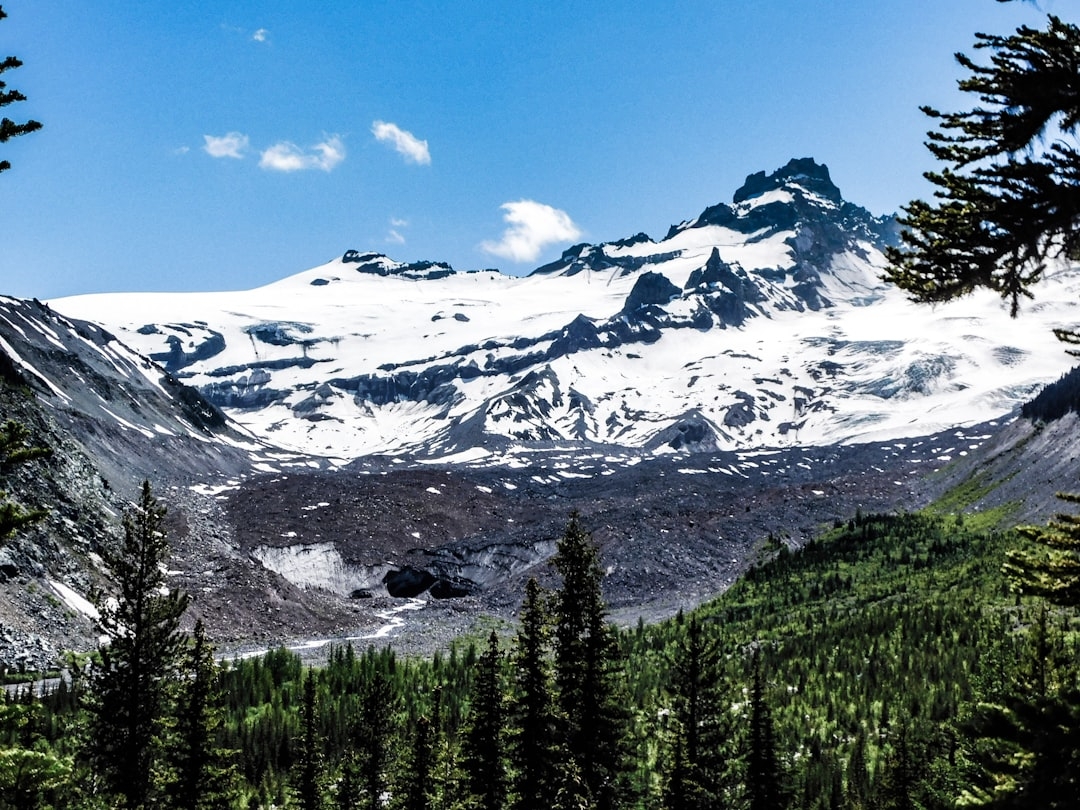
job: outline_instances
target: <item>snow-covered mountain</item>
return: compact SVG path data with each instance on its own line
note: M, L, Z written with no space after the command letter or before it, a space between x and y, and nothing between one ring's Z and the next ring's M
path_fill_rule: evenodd
M1050 337L1051 327L1077 323L1080 271L1067 267L1046 281L1019 328L989 293L935 308L914 305L881 281L884 247L896 239L896 222L844 201L825 166L800 158L773 173L750 175L729 204L714 205L655 241L644 234L599 245L579 244L523 279L495 271L457 272L438 262L400 263L380 254L348 251L341 258L257 289L237 292L97 294L54 300L54 310L104 325L124 342L150 356L248 430L282 447L336 459L386 453L492 462L529 448L574 445L626 456L684 451L825 444L924 435L950 426L980 422L1006 412L1069 365Z

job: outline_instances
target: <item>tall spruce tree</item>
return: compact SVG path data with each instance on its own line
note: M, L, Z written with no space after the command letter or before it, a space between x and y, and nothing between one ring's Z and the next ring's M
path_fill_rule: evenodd
M0 121L0 143L5 143L14 137L32 132L41 128L42 124L34 120L29 120L24 123L19 124L4 116ZM5 82L0 79L0 108L12 103L26 100L26 96L14 89L8 90ZM0 75L9 70L21 67L23 63L17 57L9 56L0 61ZM10 169L12 164L6 160L0 160L0 172ZM8 16L0 5L0 21Z
M231 807L236 776L235 766L231 761L236 752L221 748L217 742L223 723L218 667L214 657L214 649L207 639L204 626L200 618L196 623L182 669L183 680L180 687L170 758L173 772L172 783L168 792L171 806L179 810L226 810Z
M929 134L928 149L947 167L925 175L936 187L937 203L914 201L904 208L904 248L890 250L887 278L908 291L917 302L947 301L981 287L999 292L1016 316L1020 302L1043 277L1049 260L1080 258L1080 155L1076 137L1080 129L1080 28L1051 15L1043 29L1022 26L1009 36L976 34L975 49L990 52L989 64L980 64L960 53L956 58L968 74L958 86L978 99L977 107L954 114L923 108L939 125ZM968 728L974 747L1006 751L996 764L988 765L963 798L965 804L991 806L1073 806L1076 783L1054 777L1075 772L1080 761L1080 703L1073 694L1034 700L1019 693L978 708ZM1038 550L1019 549L1009 555L1005 570L1020 592L1044 596L1064 605L1080 601L1080 517L1056 515L1046 528L1028 527L1022 531L1039 546ZM1063 328L1054 332L1066 344L1080 345L1080 332ZM1079 502L1078 496L1066 495L1063 500Z
M97 601L99 631L109 640L100 647L100 662L92 666L89 692L90 732L85 751L107 794L115 796L121 808L142 808L158 802L161 787L154 773L161 759L163 736L176 691L177 675L183 657L185 638L178 625L189 599L177 589L168 589L164 572L170 549L163 527L166 511L153 496L149 482L144 482L139 500L123 517L124 540L119 550L102 553L117 583L118 593L114 600L99 594Z
M398 798L394 805L401 810L430 810L434 807L438 717L430 718L426 715L420 715L414 722L412 741L405 765L401 772L401 780L397 794Z
M524 602L521 610L519 627L514 643L513 658L514 686L508 711L510 732L508 747L511 775L512 806L517 810L548 810L554 804L558 752L552 678L548 657L551 624L544 593L535 579L530 578L526 585Z
M487 648L477 661L473 685L468 727L465 734L463 762L470 798L467 806L483 810L505 810L507 795L507 780L505 768L504 733L505 709L501 681L501 656L497 634L493 630L489 636Z
M323 748L323 739L319 725L317 683L314 671L309 668L304 679L301 711L300 738L298 742L298 756L294 768L294 782L296 797L301 810L320 810L324 807L325 775L325 764Z
M553 562L563 581L554 606L555 680L564 762L564 779L580 779L590 804L600 810L610 810L619 805L626 775L626 735L629 717L619 691L620 659L614 629L606 621L606 607L601 590L602 574L597 546L582 528L575 510L558 545Z
M375 669L363 687L358 724L354 731L357 749L359 788L365 799L365 806L370 810L378 810L382 807L383 796L387 791L389 783L389 771L394 746L395 732L394 720L397 707L398 697L387 675L380 669Z
M725 755L728 744L724 718L725 713L718 690L720 680L719 652L715 639L709 637L698 618L694 615L688 622L675 659L672 664L670 690L674 703L672 717L675 727L674 751L664 796L664 806L670 810L704 810L722 804L725 780Z
M751 661L752 674L749 707L750 711L747 748L745 786L749 801L749 810L780 810L787 805L787 795L784 776L779 759L771 710L766 693L766 683L759 649L755 649Z

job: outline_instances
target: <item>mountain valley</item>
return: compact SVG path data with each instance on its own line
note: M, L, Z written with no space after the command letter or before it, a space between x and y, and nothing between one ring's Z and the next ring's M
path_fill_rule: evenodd
M644 234L600 245L577 245L523 279L488 270L460 273L439 262L404 263L358 251L256 290L228 293L113 293L42 302L0 298L4 417L22 422L54 454L12 474L3 486L22 502L52 509L46 521L0 548L6 667L43 667L63 649L88 649L95 641L86 598L109 582L98 551L118 538L118 516L145 477L170 510L173 582L193 594L190 622L201 616L223 650L241 652L278 643L373 635L391 606L425 600L391 642L402 650L429 651L490 620L514 616L526 578L552 579L547 561L572 508L600 544L611 613L622 624L661 618L708 600L780 543L793 548L856 513L919 508L974 475L983 477L986 503L1034 520L1054 509L1049 499L1024 503L1034 481L1076 474L1074 452L1051 469L1026 462L1022 454L1059 430L1016 418L1013 410L1070 365L1051 338L1051 328L1074 323L1080 273L1068 265L1051 275L1018 329L993 295L979 295L937 308L918 307L879 279L897 225L843 200L824 166L802 158L771 174L753 173L728 204L712 206L655 242Z

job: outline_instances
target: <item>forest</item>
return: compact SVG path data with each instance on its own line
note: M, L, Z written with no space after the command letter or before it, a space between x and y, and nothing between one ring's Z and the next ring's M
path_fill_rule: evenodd
M251 660L217 661L200 626L189 636L175 629L185 596L161 590L155 557L169 553L159 526L164 511L146 486L138 509L126 520L128 547L121 599L103 614L130 627L66 682L38 698L26 690L8 695L0 713L0 808L443 808L843 808L1072 807L1080 761L1077 611L1040 597L1021 596L1004 570L1039 549L1040 533L997 532L977 516L942 514L856 515L798 551L774 537L761 545L758 564L718 599L660 624L618 630L606 621L599 551L584 527L588 518L572 514L553 561L562 585L550 592L529 581L516 626L495 625L488 636L462 640L430 659L401 659L390 649L337 647L324 667L310 668L284 648Z

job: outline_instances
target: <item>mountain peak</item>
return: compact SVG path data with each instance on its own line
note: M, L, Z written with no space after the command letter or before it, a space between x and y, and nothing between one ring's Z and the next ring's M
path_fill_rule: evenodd
M819 164L811 157L792 159L783 167L768 175L763 171L748 175L743 185L735 193L732 201L736 204L751 199L769 191L778 189L788 185L798 185L809 191L837 203L843 202L839 188L831 180L828 168L825 164Z

